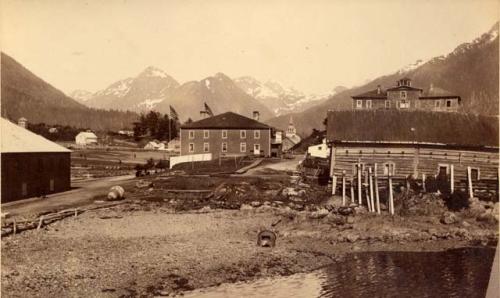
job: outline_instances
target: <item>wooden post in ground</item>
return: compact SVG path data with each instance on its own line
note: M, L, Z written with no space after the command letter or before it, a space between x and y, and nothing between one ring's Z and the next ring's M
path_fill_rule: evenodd
M364 171L366 172L363 172L364 176L364 183L363 183L365 191L365 196L367 204L368 210L370 212L372 211L372 207L371 207L369 194L368 171Z
M346 182L345 171L343 171L342 174L342 205L345 206L346 204Z
M351 179L350 189L351 197L351 203L355 203L355 199L354 184L354 179Z
M452 163L450 166L450 189L451 193L454 193L454 166Z
M335 175L333 175L332 180L332 195L335 195L336 194L337 180L337 176Z
M375 162L374 169L374 176L375 192L375 196L377 213L379 214L381 213L380 206L379 192L378 183L377 165Z
M358 203L361 207L362 203L362 194L361 171L361 164L359 163L356 165L357 169L357 174L358 192Z
M39 223L38 222L37 230L38 230L42 227L43 223L43 216L40 216Z
M422 174L422 189L425 194L426 191L426 176L423 172Z
M15 217L13 220L13 234L15 235L17 231L17 225Z
M389 200L389 211L391 215L394 215L394 200L393 195L392 178L390 174L389 174L388 178L388 182Z
M473 198L473 187L472 183L471 168L469 165L467 168L467 176L468 186L469 198Z
M369 185L370 197L370 201L372 209L372 212L375 212L375 202L374 195L373 182L373 178L372 169L370 166L369 171Z

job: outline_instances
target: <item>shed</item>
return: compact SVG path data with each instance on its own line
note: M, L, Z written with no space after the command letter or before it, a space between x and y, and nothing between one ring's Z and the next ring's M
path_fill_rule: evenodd
M98 138L94 133L89 131L84 131L86 132L81 132L75 136L75 143L78 145L88 145L97 144L98 142Z
M1 190L1 202L3 203L31 197L69 190L70 188L70 150L65 148L11 122L3 118L1 118Z

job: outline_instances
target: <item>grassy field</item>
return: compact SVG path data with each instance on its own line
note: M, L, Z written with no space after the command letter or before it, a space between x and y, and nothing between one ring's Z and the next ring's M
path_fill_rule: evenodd
M85 149L81 150L75 149L71 154L72 162L79 162L90 161L90 160L107 162L120 163L120 161L123 163L144 164L151 158L156 161L163 159L167 159L173 154L169 153L160 151L149 151L138 149L133 149L127 150L123 149L119 150L109 150L109 151L102 149Z

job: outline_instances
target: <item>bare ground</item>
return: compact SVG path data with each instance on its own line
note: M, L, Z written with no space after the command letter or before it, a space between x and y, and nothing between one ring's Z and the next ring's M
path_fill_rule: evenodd
M441 225L435 217L417 216L410 217L366 215L353 216L348 224L337 224L335 218L328 216L321 219L312 219L310 212L303 211L299 212L265 206L242 211L236 210L211 210L207 213L192 211L185 213L176 213L170 208L131 203L111 208L87 212L75 218L68 218L38 231L34 230L2 239L2 295L9 297L44 297L52 295L68 297L123 297L164 295L231 282L249 280L256 278L310 271L335 262L340 255L357 251L380 250L437 250L472 245L485 245L498 239L497 225L471 222L464 228L463 222L450 225ZM277 245L273 248L261 248L256 245L256 234L263 228L267 228L279 219L283 220L274 228L278 235Z

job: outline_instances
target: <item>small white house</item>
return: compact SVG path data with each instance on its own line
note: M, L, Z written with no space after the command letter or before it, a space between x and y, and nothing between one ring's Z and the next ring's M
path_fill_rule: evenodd
M170 140L168 143L167 150L173 152L180 152L181 147L180 140L179 138L177 138Z
M80 132L75 138L75 143L78 145L85 145L83 146L96 144L98 143L98 139L96 135L92 132L90 131L86 131L84 132Z
M309 146L307 152L307 154L313 157L324 158L329 158L330 150L326 143L326 139L323 139L321 144L313 145Z
M158 142L154 141L151 141L147 143L144 147L144 149L149 150L158 150L160 148L160 144Z

